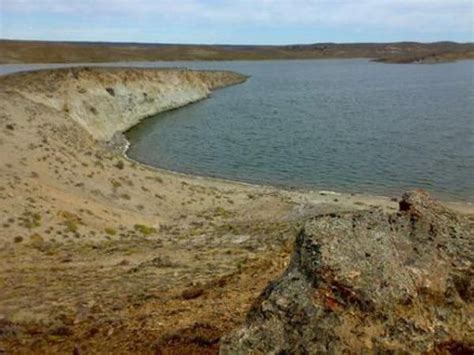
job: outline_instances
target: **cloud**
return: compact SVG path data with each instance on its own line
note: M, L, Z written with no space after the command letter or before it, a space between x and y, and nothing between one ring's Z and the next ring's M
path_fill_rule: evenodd
M411 31L415 33L464 33L465 37L472 38L473 19L473 2L469 0L242 0L238 1L234 0L0 0L0 17L5 23L10 15L25 16L32 18L58 18L62 17L91 22L94 28L105 20L111 22L128 20L131 25L157 23L173 26L199 26L203 27L222 26L245 26L257 28L281 28L285 26L304 27L316 29L320 27L343 29L349 31L380 31L384 32L403 31Z

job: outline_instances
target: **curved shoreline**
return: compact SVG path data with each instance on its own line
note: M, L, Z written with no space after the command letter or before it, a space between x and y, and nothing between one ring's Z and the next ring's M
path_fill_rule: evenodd
M270 184L242 181L196 174L190 174L152 166L130 158L127 153L130 143L126 137L126 132L139 124L144 120L166 111L176 109L207 98L213 90L242 83L247 80L248 76L229 71L203 70L191 70L184 68L151 68L112 66L96 66L90 67L81 65L72 67L50 68L0 75L0 80L7 80L18 78L17 84L26 99L47 105L57 110L67 110L65 113L81 125L98 142L119 151L127 159L157 171L168 172L185 177L194 177L216 181L241 184L243 186L256 186L289 192L294 191L301 193L325 193L315 188L277 186ZM112 96L106 84L117 85L122 92L122 96L132 104L132 108L112 102L108 104ZM165 92L156 92L156 88L164 86L160 75L172 73L172 80L176 80L176 76L184 75L186 79L180 84L167 85ZM461 201L442 198L443 202L462 210L474 211L474 203L470 201ZM340 195L355 195L378 199L390 199L389 196L369 193L331 190L330 192ZM148 92L160 97L162 101L151 105L135 94L138 92L151 96ZM86 87L92 90L84 95L83 88L72 87L70 80L75 81L80 77ZM119 82L122 73L131 73L134 77L131 82L127 82L126 88ZM92 113L88 109L92 108L86 103L88 99L106 107L96 109ZM118 123L109 117L119 117L126 109L133 112ZM45 89L45 79L60 85L52 90ZM189 91L180 93L185 96L174 97L176 91L182 90L183 86ZM97 121L105 121L106 127L96 127ZM134 82L140 83L142 87L134 88ZM72 110L64 106L72 104ZM80 103L76 102L76 96L80 98ZM110 105L118 106L110 110ZM159 86L154 81L158 79ZM51 74L54 78L48 79ZM147 106L144 111L142 106Z
M186 173L174 170L159 167L147 164L128 156L126 151L123 151L123 157L131 162L136 163L150 170L174 176L186 178L219 183L240 185L244 187L251 187L262 188L270 190L278 191L290 194L294 193L298 194L309 195L333 196L335 197L340 196L348 198L351 197L358 201L363 200L369 204L375 202L382 205L386 202L397 198L385 195L373 194L365 192L362 193L332 190L322 190L317 188L301 187L290 187L254 182L248 182L240 180L227 179L223 177L201 175L196 173ZM463 214L474 214L474 202L445 199L437 199L445 205L454 210Z
M367 192L357 192L332 190L324 190L314 187L287 186L283 184L279 185L275 185L270 183L258 182L250 182L242 180L237 180L223 177L202 175L198 173L188 173L152 165L133 158L127 154L129 149L132 144L126 137L126 132L123 133L125 139L123 147L119 148L124 158L128 160L139 164L147 168L158 172L170 174L183 177L214 181L224 183L231 183L249 187L253 186L283 191L290 193L292 192L303 193L311 193L344 196L348 195L353 196L363 196L372 199L386 199L388 200L394 198L387 195L379 194L375 194ZM446 198L438 198L442 203L462 213L474 213L474 200L473 202L465 200L457 200ZM129 128L132 129L136 126ZM137 126L141 123L140 121Z
M220 176L207 175L197 172L185 172L181 171L149 164L129 156L128 151L132 144L127 137L127 132L139 126L142 123L140 122L123 133L125 144L122 153L128 160L133 161L158 172L167 172L179 176L202 179L207 179L215 181L240 184L244 186L256 186L280 190L290 193L293 192L303 193L330 194L342 196L350 195L351 196L362 196L379 200L382 199L391 199L398 195L404 192L401 188L400 193L387 194L364 191L338 190L337 187L329 187L329 190L320 188L317 186L300 186L280 184L273 184L269 182L261 181L251 181L228 178ZM474 213L474 200L466 200L450 198L447 193L443 196L439 196L431 191L428 192L447 205L461 212L465 210L469 213ZM156 116L162 113L158 113ZM412 188L414 191L416 188Z
M145 116L137 104L145 99L139 78L145 78L146 85L157 86L157 79L169 78L160 94L163 100L148 106L150 110L172 103L186 102L181 84L203 99L212 88L242 80L242 76L216 72L196 72L184 70L74 69L21 74L0 78L0 143L0 274L1 293L0 298L0 328L7 329L1 348L13 353L41 352L70 353L79 346L81 351L118 353L125 351L147 353L156 348L189 352L219 348L218 339L243 323L248 309L268 283L286 269L295 236L305 222L319 216L334 216L366 210L396 212L400 201L384 197L330 193L318 191L289 191L272 187L178 173L141 164L107 147L101 137L113 136L118 126L99 121L104 118L113 119L119 110L130 106L132 114L118 119L123 128ZM455 209L474 215L474 206L460 205ZM123 83L135 88L139 95L123 91ZM203 336L207 339L205 345L192 341ZM166 339L179 339L170 345Z

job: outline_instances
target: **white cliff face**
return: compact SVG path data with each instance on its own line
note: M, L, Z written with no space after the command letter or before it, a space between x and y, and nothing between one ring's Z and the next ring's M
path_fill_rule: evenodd
M109 141L115 133L125 131L138 123L143 119L161 112L179 107L208 97L212 89L240 83L246 80L245 76L231 72L193 71L182 69L136 69L114 68L75 68L73 69L40 71L35 73L28 73L28 80L16 80L15 83L21 82L21 85L12 85L12 90L33 101L61 111L67 119L72 119L82 126L95 140Z

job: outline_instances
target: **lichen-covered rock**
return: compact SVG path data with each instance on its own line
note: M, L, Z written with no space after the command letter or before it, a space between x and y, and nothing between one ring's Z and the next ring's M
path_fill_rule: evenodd
M403 195L399 212L388 214L378 209L350 213L319 216L308 222L296 239L294 254L287 270L279 279L271 283L251 308L245 325L221 340L221 354L262 353L266 354L367 353L394 352L398 353L449 352L473 353L473 260L474 256L472 220L457 215L432 199L421 190Z

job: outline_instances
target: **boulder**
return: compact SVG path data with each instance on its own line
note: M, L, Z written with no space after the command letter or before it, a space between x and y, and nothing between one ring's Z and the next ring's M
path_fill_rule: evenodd
M221 340L220 354L251 354L383 353L387 352L404 353L473 353L473 257L473 220L455 213L433 199L422 190L404 194L400 202L400 210L390 214L378 208L362 211L318 216L307 222L297 237L291 261L283 275L269 285L251 307L244 325Z

